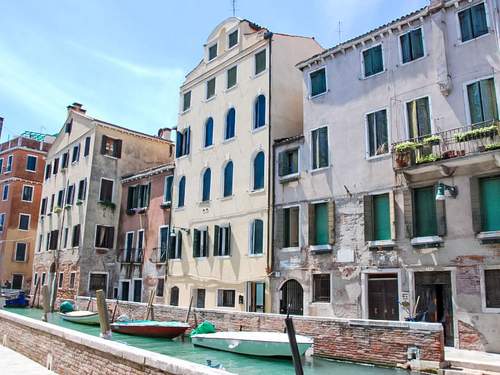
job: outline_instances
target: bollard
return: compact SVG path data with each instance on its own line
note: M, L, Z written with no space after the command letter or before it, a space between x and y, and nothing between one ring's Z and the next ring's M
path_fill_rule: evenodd
M47 285L43 285L42 289L43 307L43 313L42 320L46 322L48 321L48 315L50 308L50 294L49 289Z
M112 335L110 326L108 313L106 301L105 296L103 290L96 290L96 300L99 319L101 332L100 335L101 338L110 339Z

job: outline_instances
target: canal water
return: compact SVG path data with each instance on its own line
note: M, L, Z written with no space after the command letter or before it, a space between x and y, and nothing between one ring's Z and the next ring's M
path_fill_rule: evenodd
M173 340L139 337L113 333L112 340L128 345L205 365L207 360L212 360L212 363L221 363L225 369L233 373L249 375L265 374L280 375L294 375L294 370L291 359L281 358L266 358L241 355L198 347L194 347L187 337L184 343L179 339ZM409 372L398 369L369 366L309 357L305 357L304 372L308 375L409 375ZM95 336L99 336L99 327L72 323L63 320L56 314L50 314L49 322L56 325L75 330ZM8 311L39 320L42 315L42 310L36 309L19 309L9 308Z

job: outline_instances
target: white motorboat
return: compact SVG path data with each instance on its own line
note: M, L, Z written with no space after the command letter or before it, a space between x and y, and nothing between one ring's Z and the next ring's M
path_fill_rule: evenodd
M83 311L74 311L66 313L59 313L62 319L75 323L91 325L99 325L99 317L97 312L87 311L81 310Z
M292 356L291 350L287 333L267 332L216 332L218 333L199 334L193 335L191 338L194 345L225 351L256 356ZM300 355L304 354L308 348L312 347L313 341L311 338L300 335L296 335L296 339Z

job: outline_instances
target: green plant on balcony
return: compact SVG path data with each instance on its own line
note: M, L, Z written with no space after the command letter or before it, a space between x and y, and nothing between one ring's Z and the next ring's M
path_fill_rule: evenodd
M59 206L55 206L53 210L54 213L59 214L62 210L63 209Z
M441 159L442 158L438 155L434 154L430 154L426 155L417 157L416 162L416 164L422 164L436 161Z
M500 142L496 142L496 143L489 144L484 147L485 152L486 151L490 151L493 150L500 149Z
M441 141L441 137L437 135L433 135L431 136L425 137L422 142L425 145L439 145Z
M406 153L410 151L415 150L418 145L420 145L419 143L410 141L406 141L396 145L394 148L395 152L399 154L404 153Z
M104 207L105 208L111 208L109 209L114 210L116 208L116 204L110 201L99 201L98 203Z
M492 137L498 134L498 125L492 125L490 126L484 127L470 130L465 132L461 132L454 135L454 137L457 142L461 142L478 139L486 137Z
M79 199L76 201L76 205L79 206L81 206L83 204L83 200Z
M66 204L64 208L64 209L68 210L71 209L72 205L71 207L71 204Z

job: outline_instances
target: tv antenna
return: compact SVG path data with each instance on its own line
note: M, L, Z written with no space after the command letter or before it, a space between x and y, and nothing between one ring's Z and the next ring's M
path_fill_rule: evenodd
M236 5L236 0L231 0L232 6L232 13L233 17L235 17L237 8L236 7L237 3Z
M339 19L338 26L338 44L340 44L342 40L342 33L341 26L341 22Z

